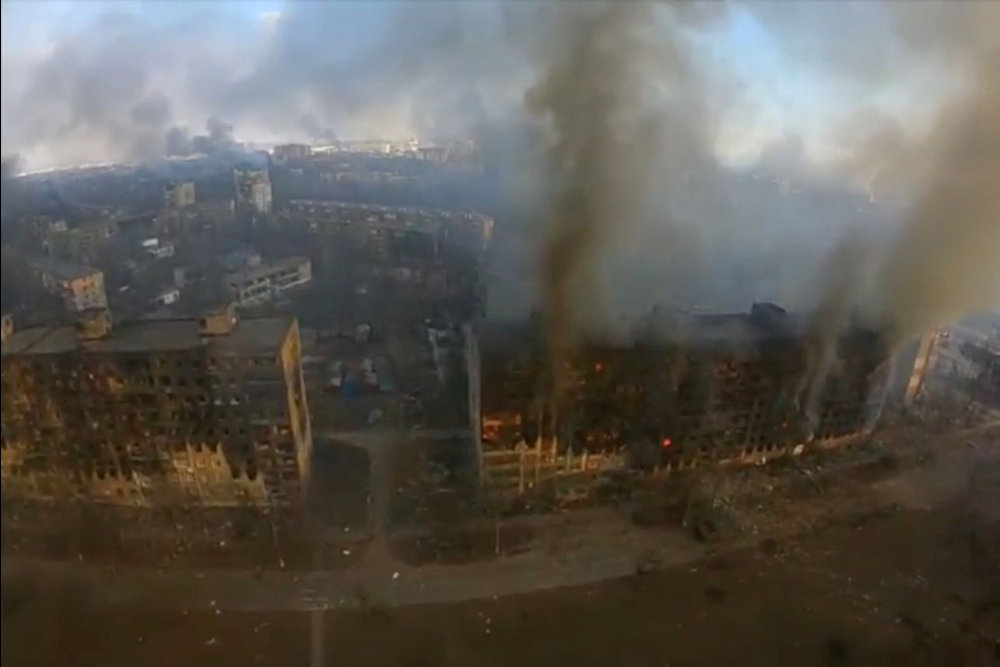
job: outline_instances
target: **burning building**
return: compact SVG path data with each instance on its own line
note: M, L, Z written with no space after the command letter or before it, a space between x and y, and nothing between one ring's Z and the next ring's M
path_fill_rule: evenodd
M562 390L553 392L541 332L531 326L483 331L478 341L479 366L470 376L473 411L479 415L478 450L482 480L487 491L510 495L551 491L561 494L582 479L592 481L604 470L628 467L648 470L690 467L700 462L778 453L813 440L829 440L860 434L870 422L880 392L876 391L879 372L888 370L887 352L878 333L859 327L843 334L836 343L837 360L826 373L817 364L822 342L811 340L798 318L771 304L755 304L749 313L697 316L669 323L651 319L629 343L582 343L566 362Z
M302 377L298 323L289 317L238 320L229 306L195 319L150 320L112 324L108 310L87 311L76 325L27 329L6 335L2 347L2 474L4 497L51 500L83 499L117 505L294 506L301 500L308 475L312 437Z

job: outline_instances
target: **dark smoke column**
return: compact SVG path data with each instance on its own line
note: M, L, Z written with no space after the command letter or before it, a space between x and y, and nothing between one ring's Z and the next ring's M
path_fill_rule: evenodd
M881 277L881 298L899 340L944 324L976 310L1000 308L1000 74L995 66L1000 60L999 45L978 63L971 93L946 110L924 152L928 171L925 187L918 197Z
M643 34L653 20L652 7L643 3L624 2L606 6L568 4L559 20L540 79L526 92L527 109L550 123L551 141L546 147L547 165L553 188L545 225L541 272L544 314L555 391L559 393L566 359L587 310L600 308L595 266L603 247L631 225L638 212L658 139L655 125L643 111L646 82L640 71L650 63L653 50L649 36Z

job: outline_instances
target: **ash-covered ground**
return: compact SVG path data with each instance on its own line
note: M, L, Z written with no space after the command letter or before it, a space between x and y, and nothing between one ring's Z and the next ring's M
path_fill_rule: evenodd
M709 484L714 506L732 521L714 520L718 535L701 535L677 546L684 558L648 563L637 559L634 574L597 583L503 596L503 560L483 564L477 589L488 590L493 577L498 593L446 604L389 603L360 589L351 603L335 610L292 611L275 597L273 610L199 599L184 587L157 587L152 576L145 595L134 576L95 578L70 569L58 576L4 564L2 656L13 664L45 665L198 664L505 665L509 664L644 665L790 664L809 665L867 664L986 665L1000 661L1000 453L996 428L925 434L918 443L891 443L904 455L836 471L817 460L803 460L778 468L734 471ZM639 529L650 543L669 542L677 535L644 519ZM565 541L559 554L553 542L534 547L557 566L574 548ZM455 587L474 574L476 563L455 570ZM593 525L586 538L601 541L601 525ZM402 571L411 579L429 570L420 567Z

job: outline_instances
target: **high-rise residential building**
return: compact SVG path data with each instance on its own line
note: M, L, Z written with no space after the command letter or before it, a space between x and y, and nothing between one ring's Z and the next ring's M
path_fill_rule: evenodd
M234 180L236 195L236 203L238 207L247 208L258 213L270 213L272 209L272 187L267 169L249 169L245 170L236 168L234 172Z
M52 499L81 499L125 505L294 506L301 502L308 477L312 438L301 368L299 329L295 318L238 319L230 305L206 313L201 319L140 320L113 324L106 308L84 312L76 326L41 327L8 333L2 344L2 486L5 497Z
M164 189L164 203L166 208L181 208L195 204L196 199L195 188L195 183L191 181L170 182Z

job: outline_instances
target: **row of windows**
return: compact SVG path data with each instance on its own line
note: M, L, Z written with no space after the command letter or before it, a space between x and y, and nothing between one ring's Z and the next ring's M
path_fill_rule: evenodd
M53 360L38 359L30 362L30 370L38 374L46 374L75 376L79 373L106 370L111 371L122 368L129 371L145 371L170 369L185 370L226 370L244 368L269 367L281 364L280 356L267 356L251 357L212 357L188 356L168 358L159 357L123 357L121 361L117 358L97 358L79 363L75 361L68 364Z

